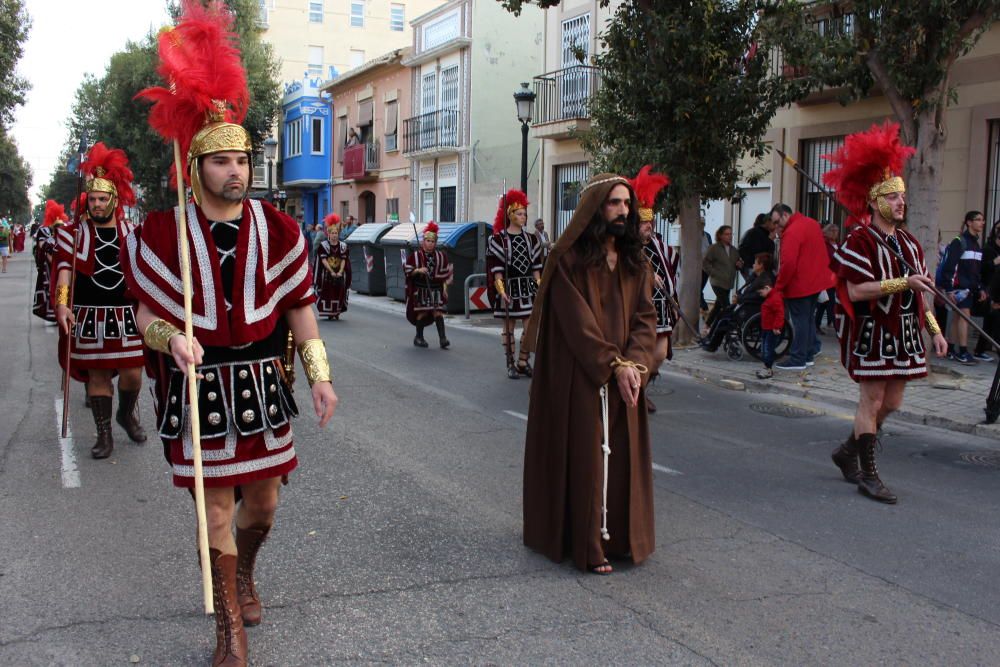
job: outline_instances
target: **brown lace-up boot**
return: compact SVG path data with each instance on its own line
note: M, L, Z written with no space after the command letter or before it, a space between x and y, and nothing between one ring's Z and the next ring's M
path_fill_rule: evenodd
M97 440L91 450L91 454L94 459L104 459L109 457L113 450L113 438L111 425L112 405L112 396L91 396L91 407L97 431Z
M860 434L857 440L859 448L860 468L860 477L858 483L859 492L877 501L895 505L898 499L884 484L878 474L876 462L876 448L878 441L875 434Z
M859 482L861 475L859 464L859 446L853 431L847 441L834 450L831 456L832 460L840 469L845 480L849 482L857 484Z
M147 439L146 434L140 423L137 410L139 394L139 390L119 390L119 405L116 415L116 421L126 432L132 441L138 443L144 443Z
M270 527L262 528L236 528L236 542L238 551L236 577L238 603L241 607L243 624L249 627L258 625L262 618L262 606L255 587L254 574L256 556L260 548L267 538Z
M222 554L219 550L211 549L210 554L217 644L213 656L212 667L245 667L247 663L248 649L247 640L237 599L236 571L237 559L235 555Z

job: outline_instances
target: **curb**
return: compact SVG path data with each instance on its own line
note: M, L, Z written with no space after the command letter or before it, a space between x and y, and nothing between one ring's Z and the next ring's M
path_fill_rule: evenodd
M668 369L730 390L783 395L806 399L852 410L858 408L855 400L844 399L842 395L822 389L804 388L793 387L781 382L757 380L734 380L721 378L700 368L692 367L672 362ZM929 426L1000 441L1000 423L992 425L981 423L972 424L939 415L924 414L908 410L904 408L892 414L892 419L912 424Z

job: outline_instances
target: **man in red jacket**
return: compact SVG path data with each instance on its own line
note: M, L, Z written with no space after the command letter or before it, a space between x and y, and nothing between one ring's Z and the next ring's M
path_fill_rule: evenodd
M792 213L791 208L779 203L774 209L789 215L781 215L780 262L775 288L783 294L787 313L793 329L793 335L789 360L773 365L778 370L803 370L812 365L821 345L816 333L814 321L819 294L835 285L835 277L829 266L829 259L823 234L818 222L799 213Z

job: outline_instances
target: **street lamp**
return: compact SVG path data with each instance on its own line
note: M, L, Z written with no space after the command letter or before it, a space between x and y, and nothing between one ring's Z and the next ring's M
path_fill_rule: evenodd
M529 88L529 83L523 81L513 95L515 101L518 119L521 123L522 142L520 184L522 192L527 192L527 148L529 124L532 120L533 108L536 97L535 93Z
M267 176L267 197L268 201L272 201L272 184L273 162L276 155L278 142L274 137L270 136L263 141L264 155L268 165Z

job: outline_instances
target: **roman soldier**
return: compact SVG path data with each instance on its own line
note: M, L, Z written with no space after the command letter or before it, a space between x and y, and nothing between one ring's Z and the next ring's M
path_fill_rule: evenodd
M56 318L51 299L51 275L52 263L55 252L55 238L54 233L58 226L69 220L64 207L53 200L49 199L46 203L43 221L34 234L34 241L33 254L37 271L32 311L34 315L48 322L55 322Z
M425 327L433 321L437 329L440 347L445 350L451 345L445 334L444 314L447 303L447 287L453 282L453 268L446 253L436 248L439 228L433 221L426 224L419 247L408 254L404 268L406 280L406 313L408 321L417 328L413 344L418 347L425 348L429 346L423 335Z
M112 418L113 376L118 375L119 404L115 417L133 442L144 443L146 436L139 419L137 408L142 379L143 355L142 338L135 319L134 307L127 297L119 253L134 227L124 217L124 207L134 205L135 198L131 185L133 175L125 152L98 142L90 150L81 166L86 182L86 203L78 222L61 226L56 233L54 297L56 319L60 326L59 358L64 370L68 362L72 378L84 382L97 429L97 441L90 451L94 459L108 458L113 451ZM71 280L73 284L73 302L69 300ZM67 361L67 335L69 339L69 357Z
M348 309L348 293L352 280L351 265L347 246L340 238L342 224L338 215L332 212L324 218L326 233L326 239L320 242L316 255L316 261L313 270L313 281L317 296L317 308L320 316L325 316L329 319L339 319L340 314Z
M295 221L265 201L247 198L254 152L249 133L241 126L250 99L229 12L220 3L185 0L179 25L159 35L159 73L170 87L145 89L138 96L154 101L149 123L163 138L173 142L182 170L176 177L178 188L189 182L191 197L180 209L151 213L122 253L130 295L138 300L138 323L149 353L148 369L153 379L158 429L176 486L191 490L194 485L193 436L186 387L189 364L196 366L200 432L216 632L213 665L246 665L248 648L245 627L262 622L262 605L256 587L254 568L258 552L271 530L281 484L298 465L291 422L298 412L283 362L290 330L312 389L308 401L324 426L337 406L325 349L312 308L315 298L303 235ZM181 330L185 320L179 237L181 223L185 227L191 267L193 344L189 347Z
M932 337L934 350L939 357L947 352L947 344L933 315L933 296L925 296L933 289L933 280L927 273L923 251L917 239L905 229L905 184L899 175L914 150L900 143L898 124L887 122L882 126L874 125L870 130L846 136L844 145L833 155L823 156L835 165L824 176L824 181L835 189L837 199L854 217L847 222L855 225L834 255L833 265L837 273L836 325L842 363L861 391L852 432L847 441L831 454L846 481L857 484L859 492L875 500L892 504L898 499L881 481L876 464L877 434L884 420L902 405L906 382L927 375L927 358L921 332L924 327Z
M489 242L487 255L488 293L494 312L494 317L503 320L504 328L501 336L506 358L507 374L510 379L516 379L521 375L531 377L532 369L529 360L530 356L525 348L523 338L523 323L530 316L543 265L541 245L535 236L525 231L528 201L526 194L519 190L509 190L501 199L495 217L492 236ZM514 329L518 321L522 321L522 338L516 365L514 359Z
M676 300L675 277L679 256L672 247L666 246L654 228L654 209L658 193L671 182L668 176L651 172L651 167L647 164L630 183L638 201L639 233L643 246L643 252L653 270L653 302L657 317L656 329L657 339L648 382L653 383L659 376L659 369L664 360L671 358L671 333L676 321ZM653 413L657 408L646 393L647 412Z

